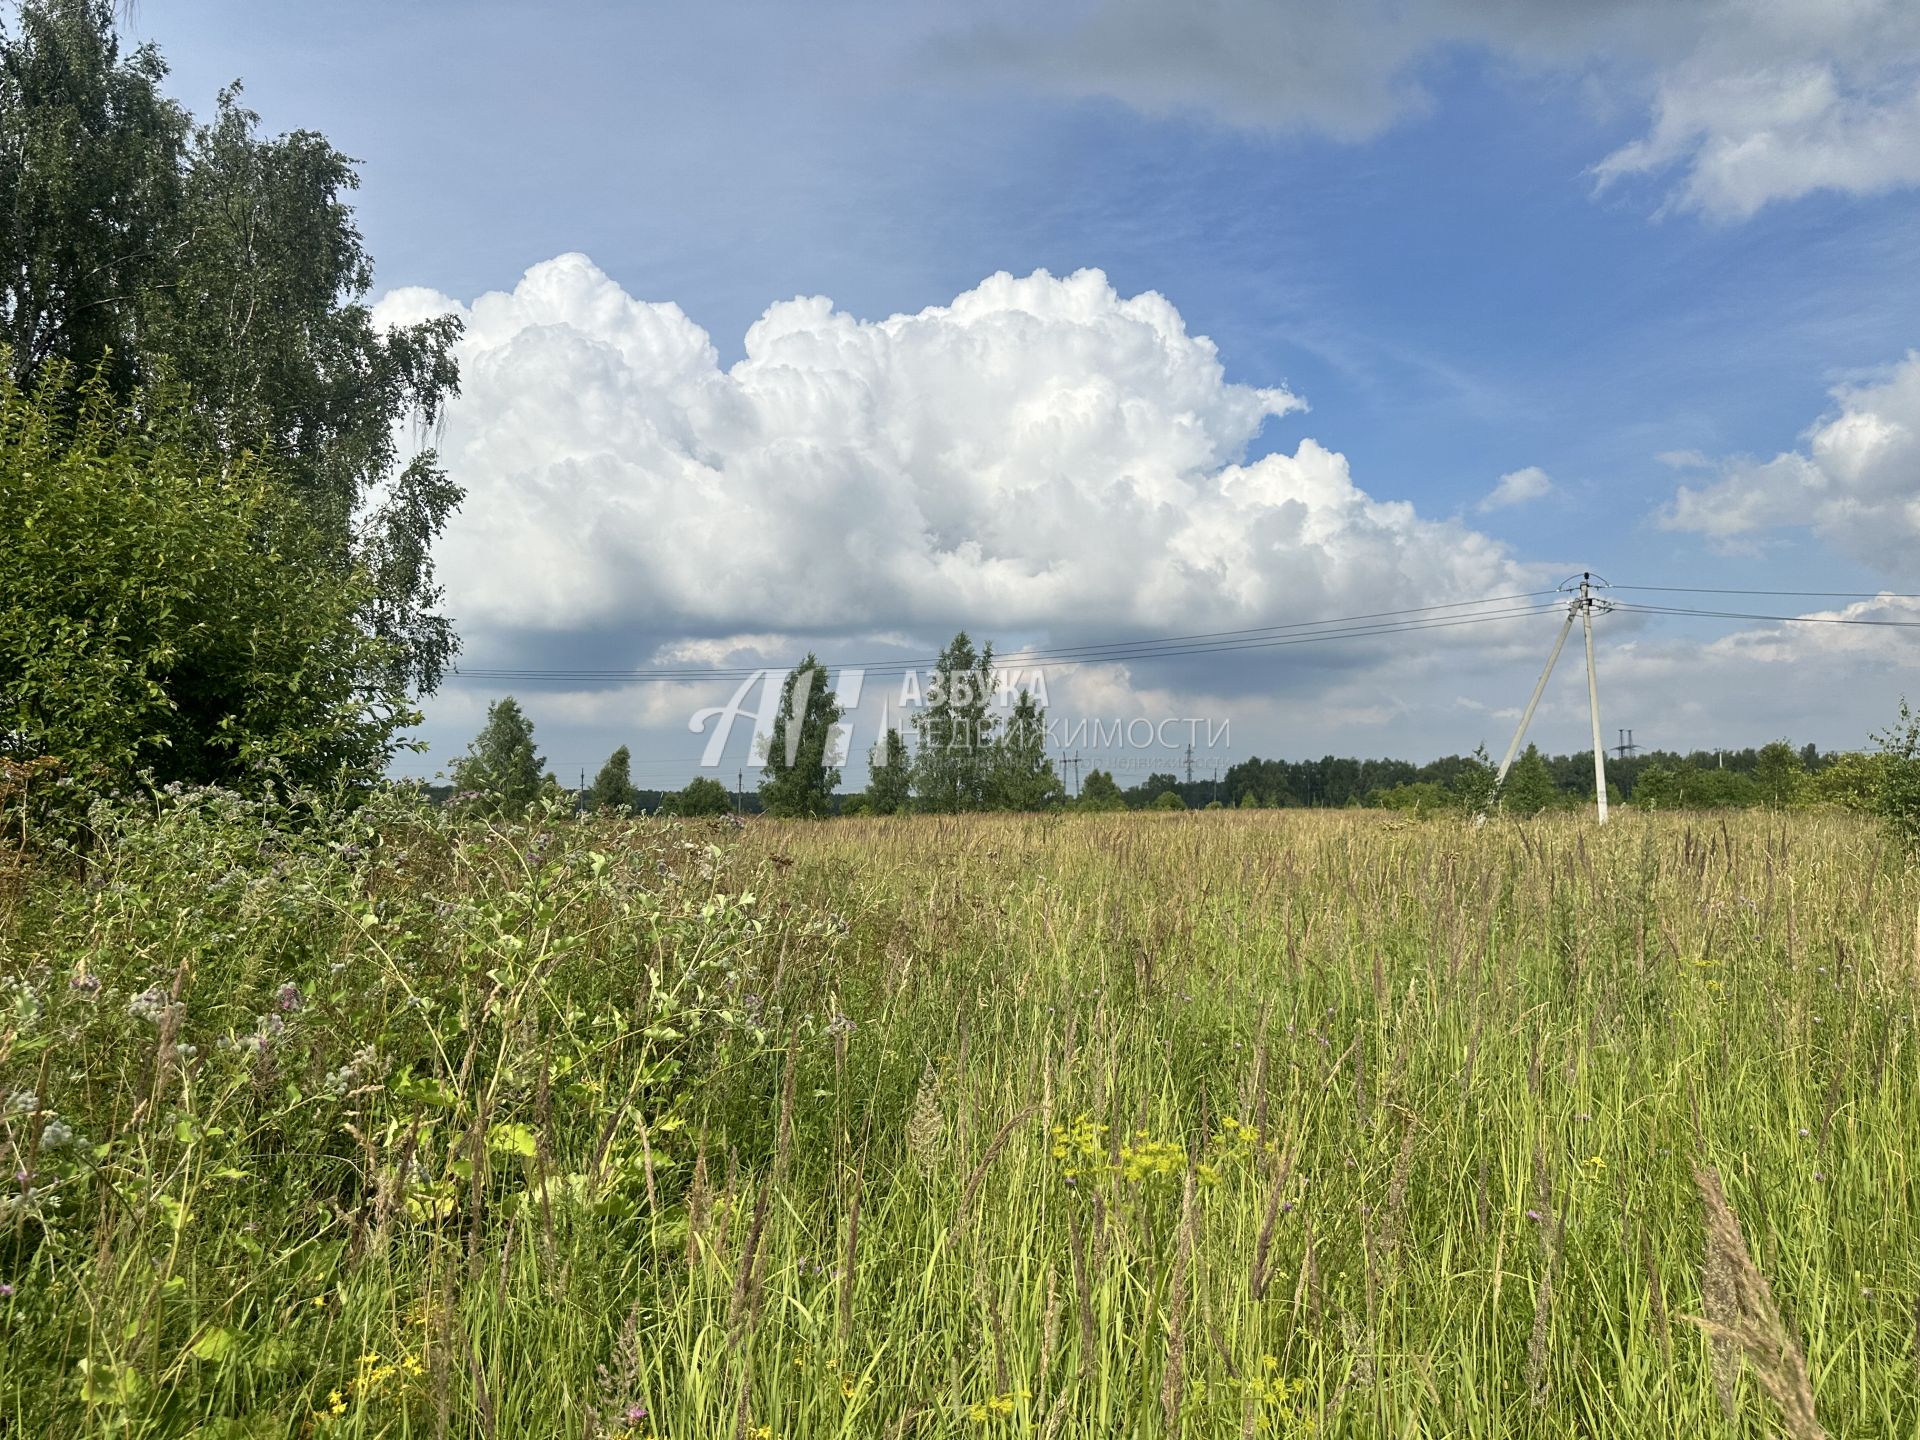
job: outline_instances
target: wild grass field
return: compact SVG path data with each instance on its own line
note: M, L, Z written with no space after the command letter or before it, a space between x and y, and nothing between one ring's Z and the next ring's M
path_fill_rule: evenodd
M107 822L85 864L24 863L0 879L0 1146L0 1436L624 1437L1606 1437L1920 1434L1920 1240L1912 1152L1919 1139L1920 876L1866 821L1817 813L1496 822L1484 828L1371 813L1251 812L766 823L541 820L508 828L455 823L405 798L305 824L220 792L187 792Z

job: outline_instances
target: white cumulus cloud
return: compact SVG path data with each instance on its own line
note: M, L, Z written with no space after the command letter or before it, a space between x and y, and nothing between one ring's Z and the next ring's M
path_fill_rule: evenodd
M1806 431L1804 447L1763 460L1740 457L1720 462L1717 477L1700 486L1682 485L1657 518L1664 529L1701 533L1725 548L1738 548L1785 529L1809 529L1884 573L1903 579L1920 578L1920 352L1911 352L1882 382L1835 390L1838 410Z
M1477 509L1484 512L1515 506L1544 497L1554 491L1553 483L1547 473L1538 466L1529 466L1502 475L1493 489L1478 504Z
M1734 743L1755 744L1783 736L1815 741L1825 748L1870 748L1870 737L1893 720L1898 696L1915 693L1911 678L1920 652L1920 601L1884 594L1831 609L1777 612L1798 615L1797 621L1755 624L1705 641L1658 634L1623 641L1603 657L1600 698L1607 723L1634 727L1641 745L1682 750L1703 743L1701 736L1739 736ZM1584 709L1585 696L1577 688L1561 691L1557 704L1569 714Z
M471 656L538 637L621 631L649 636L652 650L601 664L769 649L778 635L939 639L961 626L1003 638L1168 634L1315 618L1529 588L1498 541L1360 490L1342 456L1307 438L1286 452L1247 457L1264 424L1303 408L1288 390L1228 381L1212 342L1188 332L1177 309L1157 293L1121 297L1100 272L992 276L947 304L877 321L857 320L818 296L775 303L746 334L744 359L724 369L708 336L674 305L637 300L582 255L565 255L531 268L513 290L463 303L419 289L394 292L379 304L387 322L450 310L464 314L461 397L449 408L440 454L469 496L436 553Z

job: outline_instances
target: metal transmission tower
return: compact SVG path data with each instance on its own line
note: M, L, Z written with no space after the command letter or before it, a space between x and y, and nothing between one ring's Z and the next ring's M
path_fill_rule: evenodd
M1592 615L1606 613L1612 609L1611 603L1594 595L1595 586L1607 588L1609 581L1584 571L1577 581L1569 580L1557 588L1566 593L1573 586L1565 619L1496 776L1492 797L1496 801L1576 618L1583 624L1592 735L1598 824L1604 825L1609 817L1605 773L1605 751L1602 746L1593 645Z
M1634 741L1632 728L1619 729L1620 743L1613 748L1617 758L1623 761L1629 758L1640 749Z
M1190 788L1193 783L1193 747L1190 740L1186 747L1185 760L1185 782Z

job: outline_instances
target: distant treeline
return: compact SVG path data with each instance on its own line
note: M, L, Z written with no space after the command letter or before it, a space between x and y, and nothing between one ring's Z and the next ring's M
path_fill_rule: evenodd
M1089 771L1077 795L1061 797L1063 807L1103 810L1235 808L1380 808L1428 811L1468 808L1483 801L1491 786L1494 765L1482 753L1448 756L1421 764L1403 760L1329 756L1299 761L1253 757L1211 777L1188 782L1171 773L1152 773L1133 787L1120 787L1108 770ZM1654 751L1606 761L1610 800L1662 809L1741 807L1816 801L1854 803L1867 785L1877 757L1776 741L1767 746L1723 751ZM1503 808L1532 812L1591 803L1593 782L1592 751L1549 756L1530 747L1516 763L1503 793ZM620 803L642 813L764 813L758 788L736 788L702 777L684 791L627 787L619 793L577 792L582 804ZM855 814L870 811L865 791L832 794L832 813ZM451 799L453 786L433 786L437 799Z
M1191 806L1218 800L1233 806L1335 808L1353 807L1440 808L1461 795L1478 796L1489 766L1484 752L1469 756L1453 755L1422 764L1394 759L1360 759L1333 756L1301 761L1251 759L1228 768L1216 788L1209 782L1180 783L1173 776L1155 775L1126 793L1129 804L1147 804L1170 788ZM1818 797L1823 789L1841 790L1857 781L1856 766L1867 758L1850 752L1822 752L1812 743L1797 748L1783 739L1757 748L1679 752L1656 749L1605 761L1610 799L1673 808L1744 807ZM1594 774L1592 750L1547 756L1530 745L1510 772L1504 798L1510 806L1518 798L1528 810L1593 800ZM1818 777L1832 771L1823 787Z
M1485 747L1427 762L1328 756L1316 760L1248 759L1204 780L1157 772L1124 789L1109 770L1093 768L1069 790L1063 759L1045 753L1044 711L1024 689L1007 716L994 716L991 646L976 651L964 632L941 654L927 708L911 717L916 745L894 728L872 749L866 790L843 793L831 734L841 715L820 663L812 654L786 678L779 719L759 752L761 774L754 793L702 775L678 791L642 790L632 784L630 750L617 748L588 787L569 792L547 771L534 743L533 723L510 695L490 706L487 725L455 764L446 798L458 806L496 815L520 815L538 800L588 811L619 810L686 816L757 813L783 818L920 813L1165 810L1208 808L1385 808L1417 813L1534 815L1593 803L1593 752L1548 756L1529 744L1500 783ZM1920 720L1903 702L1898 721L1871 752L1827 752L1783 739L1736 750L1652 751L1607 759L1609 802L1659 810L1834 804L1883 814L1920 844Z

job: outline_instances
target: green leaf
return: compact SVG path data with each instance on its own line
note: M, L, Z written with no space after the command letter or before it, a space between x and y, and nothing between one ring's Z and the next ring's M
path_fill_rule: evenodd
M237 1338L234 1333L222 1327L215 1326L208 1328L192 1346L189 1351L196 1359L213 1364L223 1363L232 1356L237 1344Z
M458 1102L458 1094L447 1082L436 1077L422 1077L404 1076L393 1086L393 1093L399 1098L406 1102L451 1110Z
M144 1382L133 1368L84 1358L77 1363L82 1378L81 1393L83 1401L89 1405L104 1405L125 1406L144 1391Z
M497 1124L489 1128L486 1145L491 1149L530 1158L536 1153L537 1146L535 1134L529 1126L518 1122Z

